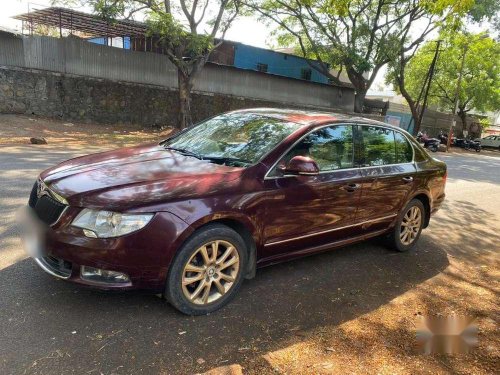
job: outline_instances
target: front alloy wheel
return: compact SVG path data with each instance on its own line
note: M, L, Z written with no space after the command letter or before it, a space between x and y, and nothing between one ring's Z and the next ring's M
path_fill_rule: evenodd
M165 287L165 296L172 305L180 311L189 315L203 315L214 311L225 305L234 297L242 283L247 263L248 256L246 243L236 231L222 224L214 223L205 226L197 230L180 248L171 264Z
M234 245L227 241L217 240L205 244L196 250L187 263L184 268L182 280L182 289L185 297L194 304L203 305L216 301L226 294L233 286L240 269L240 261L238 253Z

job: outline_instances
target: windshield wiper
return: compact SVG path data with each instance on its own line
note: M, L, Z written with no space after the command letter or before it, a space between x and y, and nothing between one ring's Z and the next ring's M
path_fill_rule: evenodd
M239 158L231 157L217 156L203 155L201 159L208 160L226 162L235 162L245 164L251 164L253 163L249 160Z
M177 152L185 156L191 156L201 160L204 158L202 156L192 151L186 149L168 146L164 146L165 149Z

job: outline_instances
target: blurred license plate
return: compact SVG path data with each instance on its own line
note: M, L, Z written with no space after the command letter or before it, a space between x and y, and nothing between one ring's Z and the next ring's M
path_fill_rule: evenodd
M34 258L38 258L46 255L45 250L44 242L46 227L41 224L31 208L27 207L20 214L18 220L21 234L21 238L25 250L28 255Z

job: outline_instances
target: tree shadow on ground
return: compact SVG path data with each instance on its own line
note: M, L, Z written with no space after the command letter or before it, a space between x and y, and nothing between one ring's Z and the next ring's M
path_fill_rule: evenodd
M225 308L211 315L193 318L181 315L160 298L138 292L120 293L99 292L56 280L45 274L29 258L0 270L1 300L0 373L94 373L169 373L189 374L231 363L238 363L247 368L258 368L265 372L273 372L273 364L267 355L287 348L294 342L304 341L319 330L337 331L349 350L361 358L370 354L361 337L343 331L343 324L388 306L394 300L410 291L421 305L433 304L447 308L463 309L463 301L456 297L462 293L470 298L469 285L487 285L481 277L450 269L448 254L468 267L493 263L499 238L495 216L467 202L455 201L447 203L443 209L446 213L435 218L414 251L407 253L394 253L372 241L295 261L258 270L256 279L245 282L237 298ZM27 197L34 177L27 173L11 183L19 183L19 190L10 189L9 194L14 197ZM386 348L389 354L401 357L408 354L408 349L393 341ZM390 337L392 328L376 322L365 326L368 330L377 329ZM450 361L441 364L430 360L437 370L458 369L457 363ZM479 315L491 316L491 303L470 310ZM33 155L21 156L9 169L22 168ZM44 158L43 163L53 165L62 154ZM12 238L12 232L2 231L7 240Z
M122 365L127 373L135 373L142 369L184 374L207 370L225 363L239 363L245 366L262 359L262 354L280 349L284 341L300 332L306 332L321 326L335 326L373 310L444 270L448 264L446 254L435 245L424 240L417 252L397 254L377 245L366 243L259 270L255 279L245 283L237 298L227 307L211 315L193 318L181 315L161 299L139 293L103 293L56 281L36 268L32 260L25 260L0 271L0 285L12 285L3 290L2 307L3 315L7 321L0 344L4 370L16 372L29 371L46 372L76 369L80 372L96 369L109 374ZM197 363L197 358L203 358L204 364ZM417 261L422 267L415 268ZM47 357L51 359L35 361Z

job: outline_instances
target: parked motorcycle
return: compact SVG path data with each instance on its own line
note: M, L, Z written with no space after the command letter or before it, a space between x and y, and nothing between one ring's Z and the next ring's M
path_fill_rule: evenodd
M419 143L423 143L424 144L424 148L426 148L433 152L437 152L440 144L441 140L436 138L432 138L428 137L426 133L419 132L416 138Z
M448 141L448 135L446 134L442 131L441 130L439 136L438 134L438 139L439 139L441 144L447 145Z
M463 148L466 150L475 150L476 152L480 152L481 150L481 143L478 141L473 140L469 138L462 139L458 138L456 140L455 138L453 145L457 147Z

